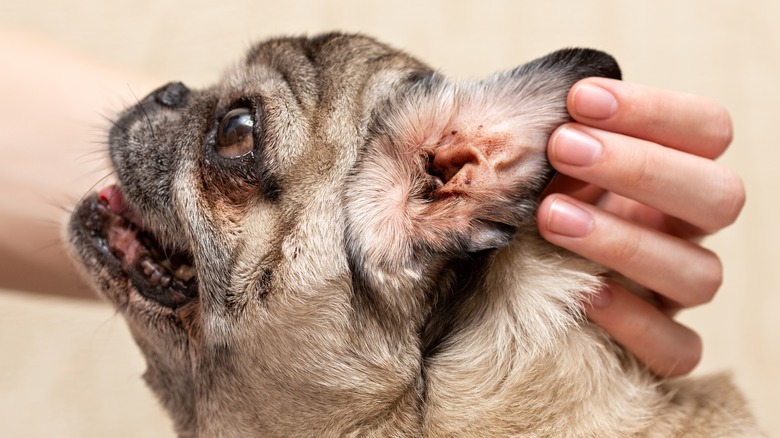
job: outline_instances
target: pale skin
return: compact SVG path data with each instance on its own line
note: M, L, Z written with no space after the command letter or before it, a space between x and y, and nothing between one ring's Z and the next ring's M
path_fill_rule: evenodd
M592 78L576 83L568 96L568 108L576 122L561 127L552 135L548 149L549 160L560 173L541 202L538 214L540 232L547 240L609 267L658 294L660 305L654 306L612 283L587 305L587 315L659 375L674 376L689 373L701 358L701 342L698 334L672 319L677 310L710 301L721 285L722 267L717 255L699 245L700 239L734 222L746 198L740 177L714 161L731 142L732 125L728 113L719 105L703 98L619 81ZM6 158L0 162L0 254L3 262L0 271L0 287L77 296L91 295L77 280L70 262L62 250L26 250L44 247L58 240L59 230L51 224L63 214L53 215L37 204L74 202L108 171L82 158L90 150L102 150L98 128L108 126L101 113L111 114L102 93L116 92L112 98L130 104L151 90L155 82L106 69L80 57L63 54L61 49L0 31L0 50L16 61L14 70L0 70L0 145ZM51 217L50 221L29 220Z

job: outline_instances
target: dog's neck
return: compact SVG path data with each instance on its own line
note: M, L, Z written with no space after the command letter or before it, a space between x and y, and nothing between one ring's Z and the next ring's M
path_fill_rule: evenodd
M316 362L307 372L309 376L320 376L319 382L341 382L341 388L318 386L310 381L286 382L291 402L300 404L243 406L239 409L218 404L230 399L230 391L250 391L240 375L242 369L251 369L250 364L236 364L236 386L225 385L198 405L197 435L207 436L233 430L240 436L260 424L263 429L283 434L312 432L312 424L323 434L349 431L361 436L463 436L493 433L492 424L509 424L506 418L516 418L513 429L554 436L556 430L602 431L605 424L618 431L625 418L648 418L651 407L631 399L656 397L649 375L643 373L632 358L622 357L610 339L584 319L581 312L582 300L599 285L598 268L583 260L567 256L545 244L530 228L515 243L491 256L479 289L450 311L457 324L432 354L408 354L409 339L400 339L396 352L407 351L402 358L389 351L386 366L381 375L396 377L396 383L381 382L381 393L372 393L372 381L363 378L380 373L357 374L355 363L365 357L351 357L344 351L332 352L351 362L343 368L352 374L335 376L339 369L316 367ZM634 421L629 431L641 430L643 423ZM381 365L378 352L373 365ZM258 387L266 387L272 382L264 382ZM637 412L626 412L627 406Z
M587 322L581 312L584 300L600 286L597 267L583 260L575 258L543 243L535 231L528 229L512 245L499 251L491 262L497 266L487 271L484 291L462 309L457 319L466 322L457 332L446 349L428 361L426 368L426 430L445 436L471 431L476 436L491 431L491 424L507 424L507 418L517 418L512 430L526 430L541 436L555 436L555 430L580 430L584 436L598 436L604 424L619 425L628 414L631 418L646 418L648 406L630 400L649 397L653 385L631 357L621 361L618 349L607 336ZM632 431L641 430L642 424L632 424ZM624 412L627 405L638 412Z

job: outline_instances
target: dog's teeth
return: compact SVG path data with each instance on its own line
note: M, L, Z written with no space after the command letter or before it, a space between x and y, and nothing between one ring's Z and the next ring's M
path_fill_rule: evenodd
M150 282L152 286L161 286L166 287L170 286L172 280L169 275L164 275L161 271L157 270L152 274L150 278Z
M160 265L151 258L145 258L141 261L140 266L147 277L149 277L150 283L154 286L161 285L165 287L170 286L172 279Z
M169 272L174 270L170 260L166 258L160 261L160 265L164 268L169 271Z
M152 286L160 286L167 287L171 285L172 279L169 275L165 274L159 267L153 271L153 272L150 276L150 282Z
M150 258L146 258L141 261L140 265L143 270L144 274L148 276L152 276L153 274L154 273L158 271L157 267L156 267L154 262Z
M189 281L191 279L195 276L195 271L193 267L185 264L180 266L174 273L175 277L185 282Z

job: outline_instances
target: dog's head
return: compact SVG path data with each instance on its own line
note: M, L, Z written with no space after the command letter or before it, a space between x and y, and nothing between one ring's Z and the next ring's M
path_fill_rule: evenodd
M420 415L420 409L401 409L419 404L425 382L424 361L456 326L446 315L448 296L471 289L488 266L490 251L509 243L519 228L532 223L536 200L552 173L545 159L545 145L554 128L567 120L566 93L577 80L590 76L619 77L618 67L609 55L590 50L563 50L483 81L452 82L401 52L362 36L330 34L312 38L275 39L259 45L216 86L194 91L179 83L164 85L121 115L110 132L110 157L120 183L80 202L68 227L74 254L95 285L122 312L149 364L145 376L184 434L214 432L352 430Z

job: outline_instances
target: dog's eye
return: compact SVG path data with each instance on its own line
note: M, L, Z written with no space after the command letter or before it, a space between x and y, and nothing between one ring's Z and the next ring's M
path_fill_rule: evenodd
M218 127L215 150L218 154L227 158L235 158L240 157L249 153L254 149L254 121L250 109L246 108L237 108L228 112L222 119Z

